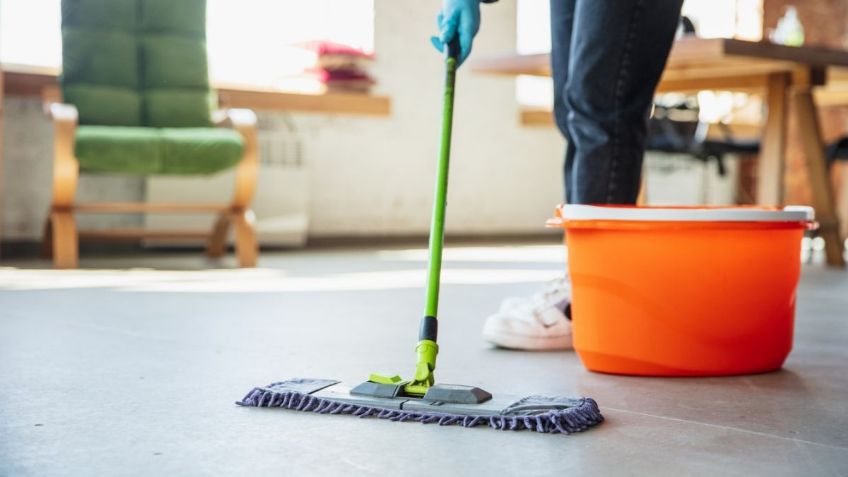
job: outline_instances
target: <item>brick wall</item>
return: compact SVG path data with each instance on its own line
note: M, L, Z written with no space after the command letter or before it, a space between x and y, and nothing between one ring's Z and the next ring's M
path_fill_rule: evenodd
M799 17L805 28L805 42L809 45L817 45L838 48L842 47L848 13L848 3L844 0L764 0L763 9L763 37L768 38L769 30L776 27L778 19L783 16L787 6L795 6L798 11Z
M848 39L848 0L802 0L798 1L776 0L764 0L763 9L763 37L768 38L769 31L776 27L778 19L783 16L786 7L792 5L796 7L801 21L805 28L805 44L841 48L848 47L844 42ZM789 133L787 141L786 203L810 203L810 192L797 124L791 114L789 124ZM841 136L848 134L848 106L820 108L820 117L824 139L828 143ZM848 174L848 171L837 170L834 176L834 182L837 186L841 181L839 176ZM836 191L840 193L848 193L848 191ZM839 169L846 168L843 164Z

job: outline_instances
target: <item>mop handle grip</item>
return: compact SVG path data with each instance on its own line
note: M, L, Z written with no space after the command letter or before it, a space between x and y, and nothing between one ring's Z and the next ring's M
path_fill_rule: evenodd
M435 342L437 341L438 327L438 321L435 316L425 316L420 320L419 333L419 340L429 340Z
M460 56L461 50L459 39L457 34L455 36L446 46L445 51L446 59L451 58L458 61Z

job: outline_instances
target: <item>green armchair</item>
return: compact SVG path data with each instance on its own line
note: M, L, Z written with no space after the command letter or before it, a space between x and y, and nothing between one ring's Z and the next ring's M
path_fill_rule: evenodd
M235 228L236 250L240 266L255 267L258 249L250 205L255 191L257 170L256 116L249 110L214 111L215 96L209 86L205 37L205 0L62 0L63 67L60 90L45 92L46 111L54 123L54 163L53 196L45 233L45 251L53 257L56 268L75 268L78 263L78 238L153 238L174 236L207 240L207 253L214 257L224 255L229 227ZM74 203L78 173L166 174L193 175L211 174L236 167L235 193L230 203ZM121 230L77 231L74 213L196 213L200 212L217 213L217 221L210 233L137 229Z

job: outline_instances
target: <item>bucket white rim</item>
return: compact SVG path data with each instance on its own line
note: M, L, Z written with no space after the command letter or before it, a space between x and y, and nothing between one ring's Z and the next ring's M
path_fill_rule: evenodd
M567 204L559 207L557 215L564 220L648 221L713 222L809 222L814 220L814 208L807 206L787 206L780 210L767 210L755 208L737 207L698 208L630 207L598 206L587 205Z

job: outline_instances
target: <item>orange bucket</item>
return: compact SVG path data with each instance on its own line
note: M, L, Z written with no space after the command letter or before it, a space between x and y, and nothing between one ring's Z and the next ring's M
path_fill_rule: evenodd
M565 228L573 290L572 305L574 348L585 366L591 371L631 375L672 376L715 376L765 372L779 369L792 348L796 288L800 273L800 245L804 230L814 226L812 208L804 207L777 209L748 207L710 208L660 207L626 207L567 205L559 207L548 225Z

